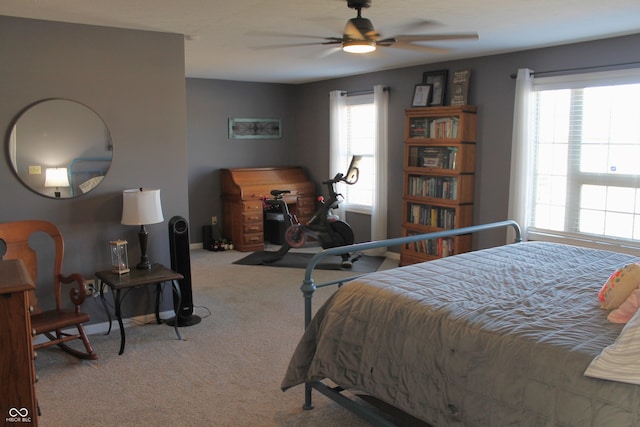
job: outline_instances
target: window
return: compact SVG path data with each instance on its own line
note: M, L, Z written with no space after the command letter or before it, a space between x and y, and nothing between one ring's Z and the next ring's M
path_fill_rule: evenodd
M361 163L358 183L352 186L339 184L336 189L346 197L346 203L341 203L336 212L341 218L346 218L345 207L350 211L370 215L371 240L387 239L387 204L388 167L387 163L388 141L388 117L389 89L382 85L374 85L373 94L366 95L361 93L348 96L343 90L332 90L329 94L330 143L329 147L330 161L329 168L332 176L338 173L346 173L352 154L363 155L366 160Z
M637 101L640 94L640 70L584 74L575 76L540 78L533 79L530 96L529 137L531 162L529 170L528 212L525 226L529 238L558 240L594 246L605 245L640 248L640 107Z
M344 174L352 155L363 155L358 181L356 185L347 185L342 188L345 198L345 210L370 214L373 203L373 193L375 178L375 166L373 161L375 149L375 128L374 124L375 112L373 94L348 96L346 102L346 131L344 159L345 165Z

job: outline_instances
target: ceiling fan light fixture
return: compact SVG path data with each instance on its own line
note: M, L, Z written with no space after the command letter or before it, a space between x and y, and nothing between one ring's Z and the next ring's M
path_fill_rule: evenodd
M368 53L372 52L376 50L376 45L375 41L371 40L351 40L343 42L342 47L343 51L350 53Z

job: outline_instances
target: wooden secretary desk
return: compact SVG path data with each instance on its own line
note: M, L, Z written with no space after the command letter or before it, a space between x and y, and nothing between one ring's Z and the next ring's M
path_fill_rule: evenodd
M0 375L2 386L0 390L0 415L5 421L5 425L34 426L38 424L37 403L35 393L35 374L28 293L35 289L34 285L21 260L6 260L0 262Z
M241 251L255 251L264 249L263 197L271 198L270 190L288 190L292 192L284 197L291 212L297 215L300 222L304 222L311 218L315 210L315 185L310 181L302 167L271 167L267 168L249 168L221 169L222 226L225 237L231 238L235 249Z

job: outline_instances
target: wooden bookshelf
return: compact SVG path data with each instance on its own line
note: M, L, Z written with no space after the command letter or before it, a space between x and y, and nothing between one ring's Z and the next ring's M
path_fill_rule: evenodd
M464 105L457 106L413 108L405 110L405 137L403 215L402 231L404 236L419 234L469 226L473 224L473 205L475 180L476 106ZM401 266L469 251L471 250L471 235L464 235L446 239L441 239L404 245L401 249Z

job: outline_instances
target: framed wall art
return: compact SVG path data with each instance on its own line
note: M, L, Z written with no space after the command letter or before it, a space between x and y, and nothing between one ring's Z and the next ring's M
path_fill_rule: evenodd
M281 119L266 119L244 118L229 118L228 131L230 139L276 139L281 137L282 133Z
M428 84L420 84L415 86L413 98L412 103L412 107L424 107L428 106L431 98L431 93L432 85Z
M432 84L432 89L431 100L428 106L440 106L444 105L445 101L447 84L448 76L448 70L438 70L440 71L426 72L423 73L423 79L422 84Z

